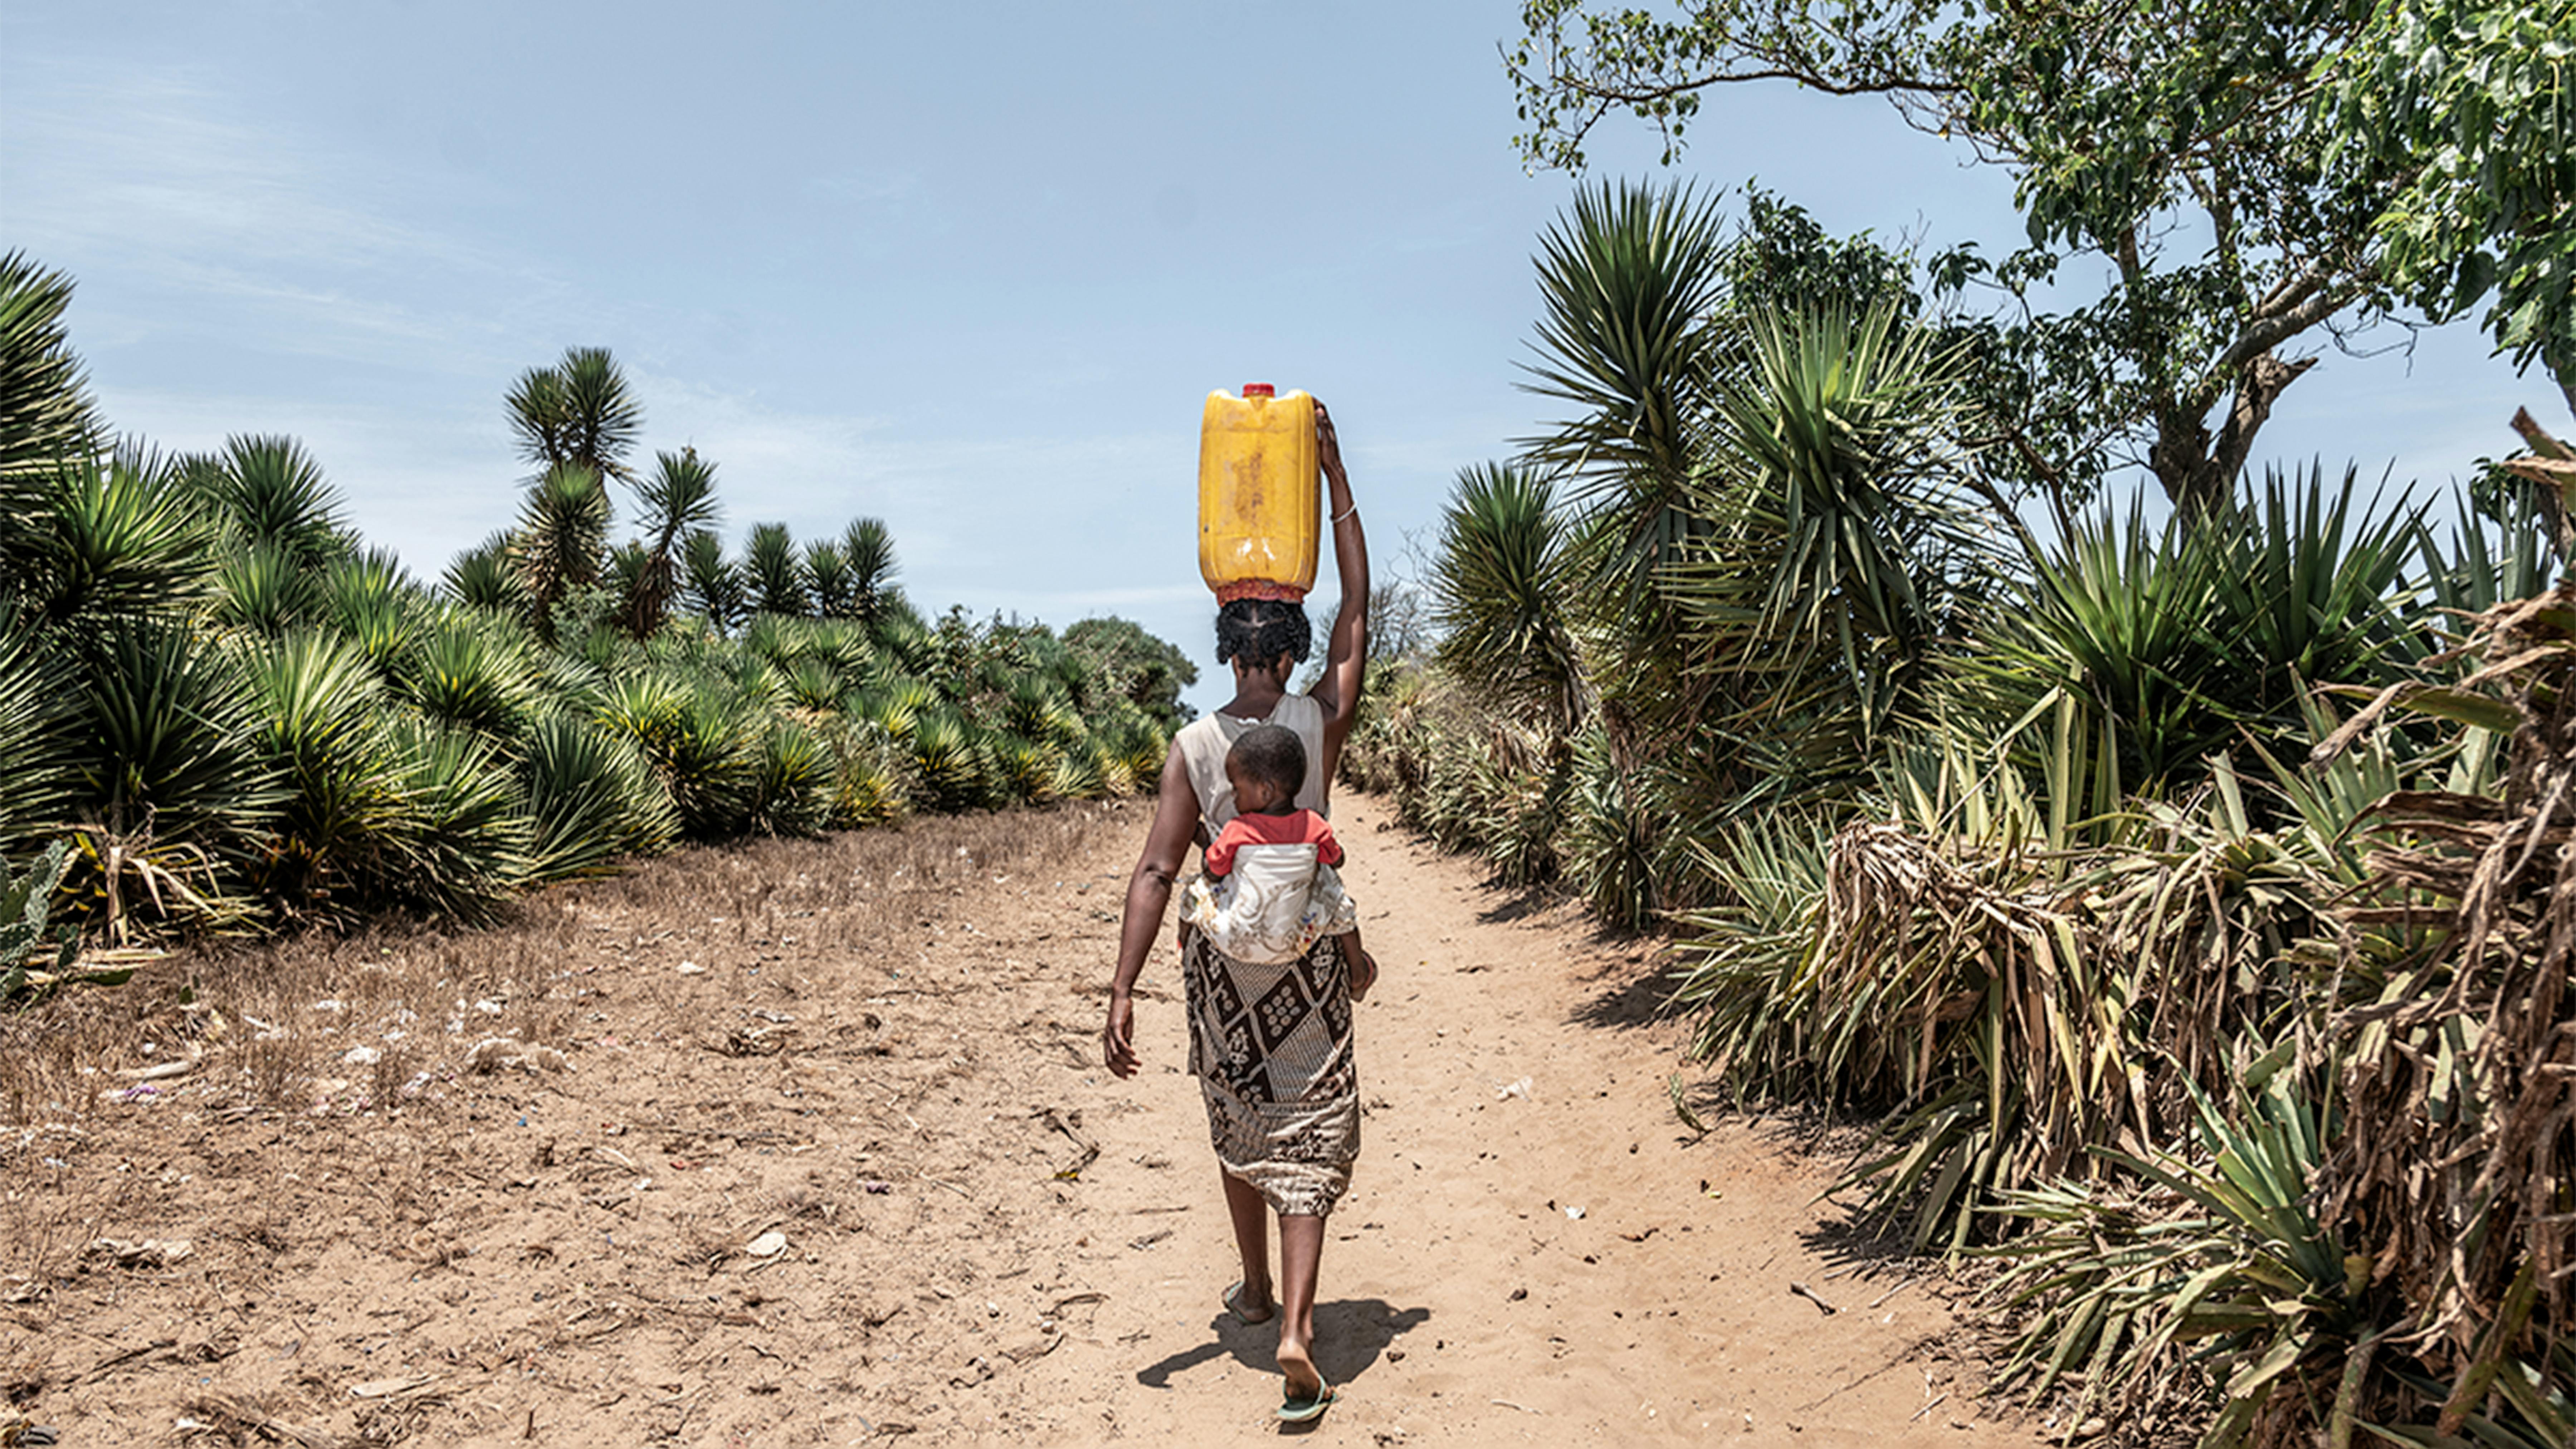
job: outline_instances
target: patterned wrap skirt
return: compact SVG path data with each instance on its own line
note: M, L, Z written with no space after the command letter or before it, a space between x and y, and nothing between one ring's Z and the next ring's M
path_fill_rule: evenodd
M1361 1140L1348 968L1338 937L1324 937L1299 958L1279 963L1243 963L1216 949L1204 934L1191 930L1184 947L1184 976L1191 1043L1191 1070L1201 1078L1213 1145L1224 1172L1253 1186L1276 1213L1327 1216L1347 1189Z

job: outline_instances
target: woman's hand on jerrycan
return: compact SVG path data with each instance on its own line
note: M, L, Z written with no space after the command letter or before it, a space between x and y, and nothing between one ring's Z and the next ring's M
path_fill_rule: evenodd
M1326 406L1320 399L1312 401L1318 445L1318 459L1322 472L1331 483L1347 488L1347 475L1339 449L1337 433Z

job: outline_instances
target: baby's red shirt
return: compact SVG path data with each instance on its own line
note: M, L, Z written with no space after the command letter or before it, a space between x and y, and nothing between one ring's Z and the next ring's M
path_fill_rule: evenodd
M1343 861L1343 852L1328 822L1314 810L1300 809L1284 815L1238 814L1203 853L1203 865L1208 874L1222 876L1230 873L1236 849L1246 845L1279 844L1313 844L1317 849L1318 862L1338 867Z

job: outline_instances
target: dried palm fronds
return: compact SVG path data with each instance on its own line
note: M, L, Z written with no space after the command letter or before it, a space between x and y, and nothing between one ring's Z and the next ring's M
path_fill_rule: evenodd
M2570 1171L2576 1171L2576 965L2576 586L2564 586L2477 615L2467 642L2434 662L2474 664L2466 679L2422 702L2446 715L2499 725L2508 737L2501 799L2441 792L2394 792L2379 803L2383 844L2370 857L2380 888L2344 912L2356 927L2397 933L2414 946L2370 999L2345 1011L2354 1035L2344 1076L2349 1130L2329 1166L2329 1200L2418 1312L2418 1338L2488 1365L2523 1347L2511 1322L2517 1298L2544 1337L2576 1327L2576 1201L2570 1201ZM2443 1414L2442 1431L2456 1434L2473 1404L2455 1398Z

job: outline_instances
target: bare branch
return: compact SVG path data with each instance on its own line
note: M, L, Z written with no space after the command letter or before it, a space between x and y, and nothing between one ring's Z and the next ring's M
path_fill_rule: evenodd
M2350 278L2338 286L2313 288L2298 304L2252 323L2213 363L2211 370L2212 377L2226 377L2248 362L2269 352L2275 347L2328 318L2367 292L2366 278Z
M1610 104L1648 104L1721 84L1784 79L1837 96L1898 94L1953 95L1962 92L1961 86L1905 77L1848 82L1831 81L1811 71L1783 67L1753 71L1730 71L1679 81L1626 85L1602 83L1559 71L1553 78L1561 85L1578 94Z

